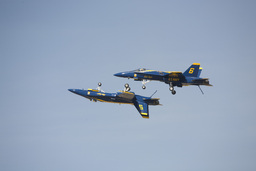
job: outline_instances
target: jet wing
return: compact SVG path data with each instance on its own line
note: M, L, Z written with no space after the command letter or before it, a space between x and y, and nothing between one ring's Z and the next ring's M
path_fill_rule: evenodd
M148 104L143 101L136 101L134 104L136 108L139 112L143 118L149 119L149 117Z
M135 96L134 93L128 92L124 92L118 95L117 96L125 99L132 100L134 97Z
M176 75L174 76L179 75L177 76L182 75L182 72L176 71L160 71L150 70L146 70L144 71L136 71L133 73L138 74L145 75L160 76L169 76Z
M155 71L150 71L144 72L146 71L142 72L135 72L135 74L144 75L154 75L152 76L164 75L162 73L160 74L159 72Z

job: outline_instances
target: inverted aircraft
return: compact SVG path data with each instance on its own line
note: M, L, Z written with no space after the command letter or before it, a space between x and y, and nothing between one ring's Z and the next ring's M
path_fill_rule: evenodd
M201 90L200 85L211 86L212 86L209 82L209 78L200 78L200 75L202 71L202 68L200 67L200 63L194 63L183 73L179 71L162 71L150 70L143 68L131 71L116 73L114 76L134 79L136 81L142 81L143 86L142 87L143 89L147 89L146 88L145 84L153 80L163 82L167 84L169 84L169 90L171 91L173 95L177 93L174 89L175 86L180 87L192 85L197 85L203 94L202 88Z
M134 93L135 92L130 92L130 88L128 84L125 84L125 89L116 93L107 93L102 90L100 88L102 84L101 83L97 84L99 85L97 89L90 89L86 90L80 89L67 89L71 92L86 98L90 100L91 101L98 102L96 101L103 102L115 103L124 104L130 104L134 105L140 114L143 118L149 118L149 112L148 105L160 105L159 102L159 98L151 98L154 94L150 97L141 96Z

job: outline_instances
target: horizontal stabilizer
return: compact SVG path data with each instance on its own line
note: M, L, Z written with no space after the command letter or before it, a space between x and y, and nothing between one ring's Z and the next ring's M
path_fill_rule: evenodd
M159 100L159 98L152 98L150 99L145 99L144 101L149 105L160 105Z
M192 80L192 84L195 85L202 85L211 86L213 85L209 84L209 79L207 78L199 78L201 79L196 79Z

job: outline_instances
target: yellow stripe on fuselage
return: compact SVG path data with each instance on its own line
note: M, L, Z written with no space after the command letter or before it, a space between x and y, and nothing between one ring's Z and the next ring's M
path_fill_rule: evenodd
M143 72L152 72L157 70L146 70Z
M119 90L119 92L130 94L135 94L130 92L125 91Z
M88 91L100 92L99 91L99 90L92 89L88 89Z

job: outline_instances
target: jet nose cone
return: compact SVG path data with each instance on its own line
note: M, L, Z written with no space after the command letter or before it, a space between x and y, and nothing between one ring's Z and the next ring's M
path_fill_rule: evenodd
M73 92L75 92L75 89L68 89L68 91Z
M122 77L122 73L118 73L114 74L114 76L121 77Z
M114 76L121 77L130 77L131 74L127 72L122 72L114 74Z

